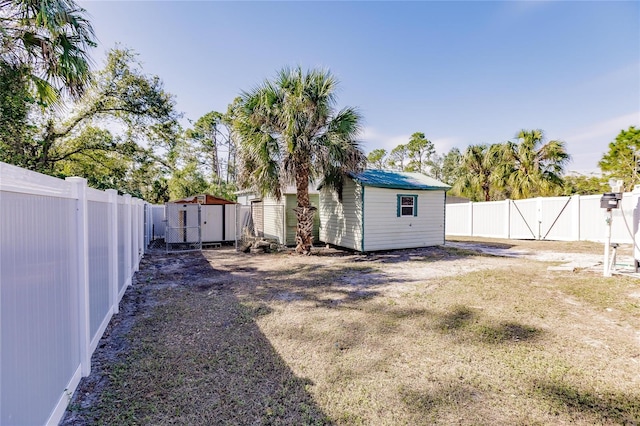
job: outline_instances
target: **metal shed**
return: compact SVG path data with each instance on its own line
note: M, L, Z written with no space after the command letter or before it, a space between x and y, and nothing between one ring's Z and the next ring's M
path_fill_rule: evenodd
M445 207L446 191L451 188L442 182L420 173L398 172L378 170L366 170L362 173L350 175L343 185L342 197L327 188L320 188L320 241L331 244L363 252L380 250L414 248L444 244L445 232Z

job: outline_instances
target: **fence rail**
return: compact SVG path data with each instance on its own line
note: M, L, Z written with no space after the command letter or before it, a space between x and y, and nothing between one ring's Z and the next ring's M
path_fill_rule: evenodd
M572 241L591 241L604 242L606 237L606 209L599 208L601 195L582 196L577 195L569 197L554 197L457 204L447 204L446 209L446 234L452 236L473 236L512 239L526 239ZM620 208L612 210L612 241L620 243L633 243L637 232L640 215L639 201L640 193L624 193Z
M149 212L145 203L128 195L120 196L114 190L100 191L87 187L86 180L81 178L57 179L0 162L0 425L57 424L63 416L69 400L82 377L90 374L90 359L112 316L118 312L118 304L132 280L149 238L146 234Z

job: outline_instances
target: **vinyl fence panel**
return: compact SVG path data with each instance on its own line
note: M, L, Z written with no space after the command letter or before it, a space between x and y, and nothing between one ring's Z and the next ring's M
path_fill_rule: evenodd
M76 203L74 199L5 192L0 193L0 274L0 325L0 377L0 425L35 425L44 423L57 403L63 390L73 381L80 381L80 359L79 336L77 329L77 292L73 284L77 279L74 265L75 235L74 222Z
M509 231L510 238L519 239L537 239L539 234L538 211L538 204L536 199L525 199L523 200L510 200L511 205L509 218L510 220L509 226L510 232Z
M540 210L540 221L541 225L540 232L540 239L544 239L562 241L570 241L575 239L572 215L572 202L579 202L577 198L571 197L552 197L542 199L545 207Z
M583 196L576 195L571 197L552 197L517 200L507 200L496 202L483 202L460 204L451 204L446 206L446 234L454 236L472 236L521 239L542 239L568 241L605 241L607 210L600 207L601 195ZM617 243L633 243L634 236L640 227L638 223L640 216L638 203L640 191L636 193L624 193L620 208L612 210L611 241ZM468 222L472 222L472 226L464 226Z
M88 227L89 231L89 284L90 306L90 334L92 338L102 333L100 329L107 326L108 321L103 324L106 318L110 318L111 303L110 274L110 263L109 240L110 236L108 203L89 201L88 206L89 213L88 217L89 221Z
M472 233L472 219L473 203L450 204L446 205L445 231L446 235L462 236L471 235Z
M165 211L165 205L150 205L151 212L152 236L151 238L152 240L165 238L165 228L166 224Z
M603 241L605 236L604 229L605 210L600 208L600 195L593 195L591 196L584 196L580 197L580 212L579 216L580 228L580 240L597 241Z
M117 312L120 298L129 284L142 252L140 245L144 244L142 202L135 200L136 210L132 212L131 197L120 197L112 190L104 192L87 188L86 180L79 178L57 179L0 162L0 425L33 425L58 423L64 414L70 396L82 378L90 373L90 358L112 315Z
M508 238L508 231L509 207L508 200L491 202L477 203L473 203L472 228L473 235L485 237L504 238Z
M126 235L126 211L127 207L124 198L118 199L117 225L118 269L118 296L120 299L126 288L126 279L127 281L126 272L127 271L126 264L127 264L126 257L126 245L125 241Z
M620 208L612 210L612 242L627 243L633 242L633 232L634 226L633 221L635 206L633 194L629 193L625 193L622 198ZM601 228L605 229L605 220L602 220ZM603 229L603 242L605 237L605 232Z

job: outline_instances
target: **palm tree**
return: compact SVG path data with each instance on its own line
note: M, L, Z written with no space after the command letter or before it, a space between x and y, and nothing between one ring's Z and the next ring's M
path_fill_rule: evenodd
M500 145L496 144L492 145L481 144L479 145L472 145L468 147L462 156L460 163L459 176L452 188L455 193L469 197L475 202L482 198L486 201L490 201L492 191L500 182L499 174L502 172L502 162Z
M518 142L507 142L504 146L504 158L511 168L507 182L511 198L517 199L549 194L554 189L562 186L562 175L565 166L570 160L570 156L567 152L563 141L553 140L543 144L544 138L543 130L521 130L517 135Z
M41 102L50 103L59 100L59 93L62 89L75 98L79 98L90 79L90 61L88 49L96 46L95 37L91 24L84 16L86 11L75 4L73 0L0 0L0 60L15 67L27 67L30 71L30 79Z
M337 81L328 71L312 70L304 72L299 67L295 69L285 68L279 72L273 81L266 81L252 91L243 93L234 126L240 139L240 156L244 165L240 183L251 186L263 195L270 195L280 199L282 186L295 181L297 196L297 206L295 210L298 222L296 232L296 252L309 254L312 246L313 215L315 210L310 203L308 189L310 183L315 181L340 192L344 176L350 172L361 170L367 160L356 139L361 129L360 125L361 117L354 108L345 108L339 111L335 111Z

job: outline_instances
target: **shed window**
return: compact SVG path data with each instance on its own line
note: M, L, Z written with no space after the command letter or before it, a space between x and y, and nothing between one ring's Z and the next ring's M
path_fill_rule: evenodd
M417 216L417 195L411 195L397 194L397 217L413 217Z

